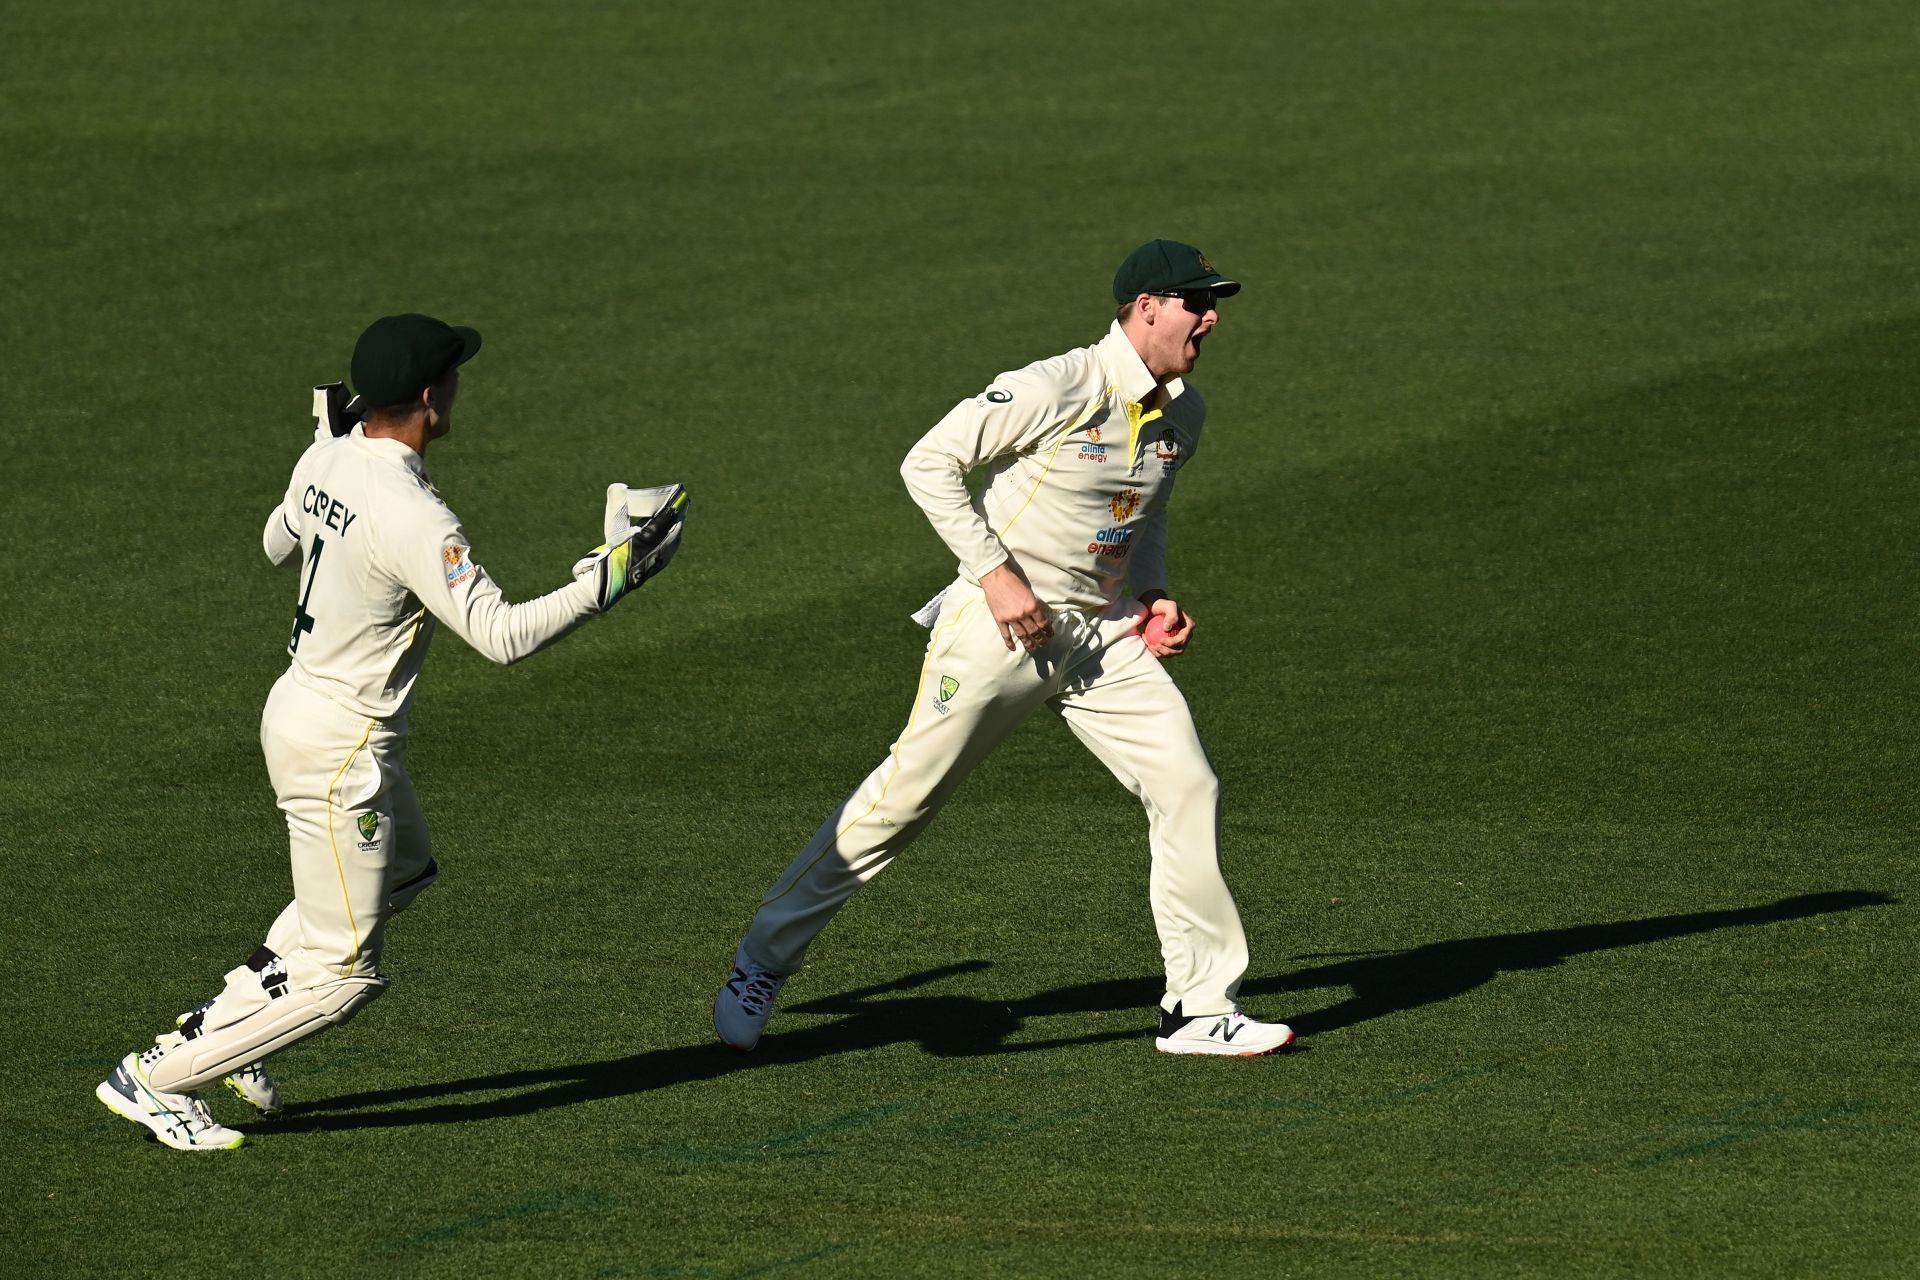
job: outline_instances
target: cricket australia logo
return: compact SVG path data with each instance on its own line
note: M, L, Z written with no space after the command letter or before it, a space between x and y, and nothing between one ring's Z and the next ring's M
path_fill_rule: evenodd
M940 679L937 694L932 706L937 713L944 715L949 713L951 700L957 694L960 684L956 679L943 675Z
M1140 497L1138 490L1128 489L1110 499L1108 505L1115 521L1125 521L1139 509Z
M1162 433L1154 455L1163 465L1163 472L1172 473L1180 466L1183 460L1180 442L1175 432L1170 429Z
M372 812L366 812L356 816L356 825L361 834L363 847L370 847L377 844L377 835L379 824L379 814Z

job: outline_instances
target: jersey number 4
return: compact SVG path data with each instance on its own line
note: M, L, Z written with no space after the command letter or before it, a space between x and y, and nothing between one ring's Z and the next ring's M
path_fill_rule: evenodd
M316 619L306 611L313 592L319 564L324 547L324 540L316 536L308 563L308 578L304 592L297 606L288 648L289 653L297 652L302 635L313 630Z

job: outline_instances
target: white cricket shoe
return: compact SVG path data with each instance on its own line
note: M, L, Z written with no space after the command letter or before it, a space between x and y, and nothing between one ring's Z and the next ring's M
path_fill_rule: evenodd
M1163 1053L1228 1056L1254 1056L1272 1053L1292 1043L1295 1035L1289 1026L1279 1023L1263 1023L1248 1017L1236 1008L1228 1013L1190 1017L1184 1015L1177 1004L1173 1012L1163 1011L1155 1047Z
M223 1084L233 1094L267 1119L277 1115L283 1110L283 1101L276 1084L261 1063L254 1063L240 1068L223 1079ZM193 1034L186 1031L187 1027L214 1002L208 1001L176 1018L176 1027L193 1039ZM195 1023L194 1032L199 1030Z
M731 977L718 994L713 1010L713 1024L719 1040L742 1053L753 1049L760 1038L771 1015L774 1003L788 976L767 970L750 959L742 946L737 950Z
M262 1064L255 1063L241 1068L224 1078L223 1082L226 1088L266 1119L279 1114L283 1108L283 1101L277 1086Z
M161 1051L158 1046L140 1055L128 1054L111 1075L96 1087L96 1097L113 1112L147 1129L158 1141L180 1151L201 1151L239 1148L244 1143L244 1134L215 1123L202 1100L192 1095L158 1091L148 1082L144 1068L149 1057L157 1057Z

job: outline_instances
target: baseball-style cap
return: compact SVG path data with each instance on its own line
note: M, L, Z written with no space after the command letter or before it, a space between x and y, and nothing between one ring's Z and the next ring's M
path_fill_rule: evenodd
M1142 293L1167 293L1188 289L1211 289L1220 297L1232 296L1240 290L1241 284L1219 275L1205 255L1193 246L1171 240L1157 239L1141 246L1128 255L1116 274L1113 289L1115 302L1127 303Z
M455 327L425 315L409 313L382 317L369 325L356 342L350 366L352 386L361 405L369 410L408 402L450 370L472 358L481 347L481 335L473 328Z

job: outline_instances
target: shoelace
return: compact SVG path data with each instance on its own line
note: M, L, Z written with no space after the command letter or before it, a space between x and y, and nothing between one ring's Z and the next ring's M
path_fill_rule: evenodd
M187 1105L175 1114L179 1119L178 1128L189 1133L196 1131L204 1131L215 1127L215 1123L204 1101L198 1097L187 1095Z
M185 1108L168 1112L169 1120L167 1127L171 1134L191 1141L217 1127L203 1100L189 1094Z
M756 1018L769 1008L785 981L785 977L757 969L749 973L741 971L745 981L740 993L741 1005Z
M215 1128L215 1123L204 1101L195 1095L163 1095L149 1084L144 1091L154 1104L162 1108L168 1119L167 1128L171 1132L190 1139L194 1134ZM166 1051L162 1046L157 1045L141 1053L139 1061L143 1068L150 1066ZM178 1104L169 1100L179 1098Z

